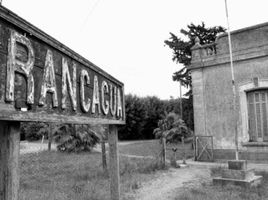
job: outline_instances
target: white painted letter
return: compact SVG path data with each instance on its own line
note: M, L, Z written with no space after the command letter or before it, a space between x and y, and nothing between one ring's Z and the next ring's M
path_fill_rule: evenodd
M35 61L34 53L30 40L24 36L19 34L11 29L11 34L8 45L7 71L6 86L6 93L5 100L8 101L14 101L14 87L15 71L20 73L26 76L27 82L27 103L29 104L33 104L34 102L34 79L32 74L32 70L34 65L34 59ZM28 56L27 54L28 59L25 63L20 61L16 59L17 47L17 42L27 47Z
M77 65L73 64L73 70L72 83L71 81L70 74L67 61L65 58L62 58L62 109L64 109L66 108L67 90L67 81L68 83L69 93L73 109L74 110L78 109L77 108L76 85L77 85L76 80L76 66Z
M82 108L82 109L84 112L88 112L90 108L90 105L91 101L89 97L87 100L86 102L85 100L85 92L84 88L85 82L86 79L86 84L89 85L90 83L90 78L87 71L83 69L81 70L80 79L80 97Z
M42 83L41 90L41 95L39 101L39 105L44 105L46 100L46 96L47 92L53 93L52 94L53 108L58 106L57 92L55 75L54 66L53 55L51 51L51 50L48 49L46 55L44 70Z
M105 115L107 115L109 111L109 102L107 99L105 102L105 93L109 93L109 90L108 85L106 81L103 81L102 84L101 90L102 94L101 92L102 96L102 102L101 106L102 104L102 109Z
M118 90L117 95L117 117L121 118L123 116L122 112L123 114L122 110L122 106L121 97L120 88L118 88L117 92Z
M117 98L117 93L116 95L117 91L117 88L111 84L110 85L110 111L112 116L113 116L116 114L116 110L117 100L116 102Z
M99 93L98 78L95 74L94 78L94 82L93 95L92 109L92 113L95 113L95 108L97 104L98 107L98 111L100 114L100 104Z

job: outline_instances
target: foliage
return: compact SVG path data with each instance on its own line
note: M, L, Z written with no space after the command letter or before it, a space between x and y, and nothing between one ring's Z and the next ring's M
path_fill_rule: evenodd
M125 103L126 121L126 125L120 128L119 133L119 139L126 139L130 140L139 139L143 139L143 137L142 133L145 122L144 121L146 117L146 108L144 102L144 100L135 95L130 94L125 96Z
M185 122L187 126L188 127L192 130L194 130L193 112L192 96L191 98L191 96L188 98L176 99L172 98L164 101L165 111L167 113L173 112L177 114L181 115L180 109L180 105L182 102L182 118Z
M186 95L190 96L192 94L191 85L192 87L192 82L189 69L187 68L190 64L191 60L191 49L194 45L195 44L195 40L197 37L200 41L201 46L202 45L211 43L215 42L215 40L218 34L223 33L225 32L225 28L218 26L210 27L206 27L204 22L202 22L201 25L196 25L192 23L191 24L187 26L187 30L183 29L179 30L182 35L188 39L184 40L181 38L172 33L170 33L171 37L170 36L169 40L165 40L164 42L168 47L172 49L173 53L172 60L178 63L184 64L183 68L173 74L173 80L176 81L180 81L182 85L188 88L189 86L190 90L189 90Z
M159 120L164 118L166 113L173 112L180 115L180 99L176 99L172 98L168 100L162 100L157 97L153 96L141 97L135 95L129 94L125 96L126 102L126 125L119 128L119 139L124 140L150 139L155 139L155 135L153 133L154 129L157 128ZM193 127L192 102L185 98L182 99L183 112L182 114L186 124L191 130Z
M21 135L25 136L28 141L33 141L40 140L44 135L46 140L48 137L48 133L52 130L52 136L54 140L59 145L57 147L59 151L74 152L89 151L99 142L101 137L108 137L105 134L107 127L99 125L92 126L86 125L59 124L54 123L48 124L50 123L36 122L30 122L28 123L22 123L21 130Z
M64 131L60 133L65 133L61 135L60 134L58 140L60 144L57 147L58 150L64 152L76 152L91 151L94 146L100 141L100 136L93 130L88 126L90 125L70 125L70 124L64 126L65 131Z
M36 141L41 139L43 135L47 138L47 131L44 130L48 127L48 124L43 122L22 122L21 125L21 139L23 140L25 139L29 141Z
M145 106L146 112L146 116L144 120L144 124L143 128L142 133L144 139L150 139L154 138L153 131L157 125L157 123L162 117L163 119L165 107L164 106L164 101L160 100L158 97L152 96L153 97L148 96L144 98L143 99Z
M167 143L168 142L171 142L175 140L179 140L181 137L185 137L185 138L191 135L192 133L190 129L186 126L185 122L181 119L179 115L174 113L170 113L166 115L165 119L159 120L158 125L158 129L157 127L154 131L156 138L162 138L162 137L166 138Z

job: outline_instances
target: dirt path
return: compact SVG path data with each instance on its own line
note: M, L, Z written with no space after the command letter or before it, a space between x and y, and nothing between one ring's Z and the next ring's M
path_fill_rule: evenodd
M174 200L180 189L191 186L192 187L196 186L206 181L210 181L209 176L209 169L203 167L189 166L191 167L175 169L171 169L166 172L159 172L156 179L154 179L146 183L139 189L135 191L134 198L137 200Z

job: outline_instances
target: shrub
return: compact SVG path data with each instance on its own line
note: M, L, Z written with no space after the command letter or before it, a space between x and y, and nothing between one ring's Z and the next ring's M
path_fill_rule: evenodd
M46 137L47 137L48 133L46 130L48 126L48 124L47 123L39 122L23 122L21 125L21 138L30 141L36 141L41 139L43 135Z
M100 137L96 132L91 129L90 129L88 125L66 125L62 128L63 130L59 136L58 134L57 140L60 144L57 147L58 150L64 152L77 152L75 153L86 151L91 151L94 146L100 141Z
M155 129L154 132L156 138L162 138L162 137L166 138L167 143L168 142L172 142L180 140L182 136L183 137L186 138L192 135L192 131L187 127L185 123L180 117L180 116L174 113L168 113L165 118L161 120L159 120L158 124L158 128Z

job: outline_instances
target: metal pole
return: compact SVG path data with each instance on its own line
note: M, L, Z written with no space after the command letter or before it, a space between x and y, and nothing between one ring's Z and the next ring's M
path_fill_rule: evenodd
M238 120L237 118L236 101L236 97L235 80L234 73L233 62L232 51L231 36L230 31L229 18L228 13L227 0L225 0L225 7L227 23L228 33L229 52L230 54L230 65L231 69L232 83L233 101L233 107L235 119L235 124L236 122L235 129L235 144L236 148L235 155L236 160L239 160L238 147L238 137L237 124Z
M182 100L182 86L181 88L182 85L180 80L180 111L181 119L183 119L183 115ZM182 140L183 150L183 164L186 164L185 152L184 137L183 135L181 139ZM182 135L182 130L180 127L180 131Z

